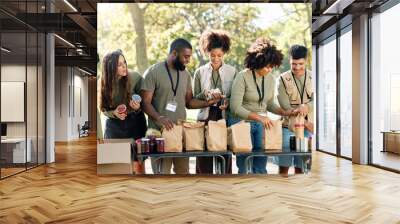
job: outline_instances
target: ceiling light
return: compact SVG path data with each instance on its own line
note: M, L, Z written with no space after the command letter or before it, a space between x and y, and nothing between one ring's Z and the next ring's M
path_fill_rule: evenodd
M64 1L73 11L78 12L78 10L69 2L67 1L69 0L64 0Z
M54 34L56 37L68 45L74 48L75 48L75 45L74 45L65 39L60 36L56 34Z
M10 53L12 51L4 47L1 47L1 51L3 51L7 53Z
M91 76L92 74L87 71L82 69L78 67L78 71L79 70L84 73Z
M322 14L326 15L329 14L342 14L344 9L346 8L354 2L356 0L337 0L327 8Z

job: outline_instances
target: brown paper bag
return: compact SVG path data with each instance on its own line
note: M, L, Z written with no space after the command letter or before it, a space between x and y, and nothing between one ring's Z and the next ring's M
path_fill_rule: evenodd
M204 122L200 122L194 123L185 122L184 124L183 122L183 137L186 151L203 151L204 149L204 129L205 125Z
M162 136L165 140L164 152L182 152L182 148L183 148L182 144L183 136L183 127L180 125L174 125L173 129L169 130L164 129L162 133Z
M289 118L289 130L293 132L297 138L303 139L304 137L304 116L298 115L297 116L293 116Z
M264 147L265 151L281 151L282 149L282 121L280 120L272 120L273 127L272 127L269 129L265 129L264 136Z
M238 123L231 126L228 130L228 140L230 148L233 152L251 152L252 150L251 134L250 132L251 128L249 123L243 121Z
M206 139L207 147L208 151L215 151L213 152L220 151L226 151L227 149L227 128L225 119L220 119L222 120L214 121L210 121L208 122L208 126L206 128Z

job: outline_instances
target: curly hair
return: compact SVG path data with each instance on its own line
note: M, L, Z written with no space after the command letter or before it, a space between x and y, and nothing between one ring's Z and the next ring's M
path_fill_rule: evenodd
M200 42L199 43L201 51L204 54L209 52L214 49L219 48L221 48L224 53L228 52L230 49L231 41L229 36L228 33L222 30L210 30L203 32L200 38Z
M274 44L269 40L265 38L258 38L247 50L245 59L244 64L245 62L245 67L251 70L255 70L263 68L267 66L278 67L282 64L283 56L281 50L278 50Z

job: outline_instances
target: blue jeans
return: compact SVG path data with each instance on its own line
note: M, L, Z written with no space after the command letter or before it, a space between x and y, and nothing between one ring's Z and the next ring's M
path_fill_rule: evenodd
M290 167L293 163L294 165L294 167L303 169L302 160L302 158L297 156L281 156L276 158L276 164L283 167ZM295 135L294 133L287 128L283 128L282 135L283 133L283 151L285 152L289 152L290 150L290 136ZM311 135L311 133L305 130L304 133L304 137L310 137Z
M253 147L252 150L254 152L264 151L263 143L264 127L262 123L261 123L253 121L250 122L251 128L251 139ZM259 174L266 174L267 172L266 167L267 161L267 157L254 157L253 159L252 168L251 166L252 173ZM247 156L237 156L236 159L236 163L239 170L239 174L243 174L246 173L245 160ZM228 127L241 121L240 119L231 117L228 116L227 121L227 123Z

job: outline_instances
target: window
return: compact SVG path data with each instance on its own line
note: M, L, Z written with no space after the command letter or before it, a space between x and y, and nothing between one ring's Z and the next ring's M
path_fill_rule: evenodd
M318 149L332 153L336 153L336 90L336 41L334 35L325 42L321 44L318 49Z
M400 50L400 46L398 42L400 35L396 28L400 19L400 6L399 4L381 13L374 15L371 20L372 41L371 58L372 62L371 83L371 119L372 123L371 127L372 143L372 163L378 165L393 169L400 170L400 155L388 152L383 152L384 148L383 132L387 132L393 130L400 130L400 102L398 98L400 94L400 72L398 68L398 58Z
M350 158L352 157L352 38L351 25L342 32L343 33L340 37L340 141L341 145L340 150L342 156Z

